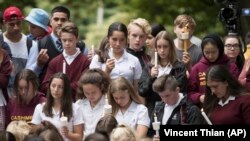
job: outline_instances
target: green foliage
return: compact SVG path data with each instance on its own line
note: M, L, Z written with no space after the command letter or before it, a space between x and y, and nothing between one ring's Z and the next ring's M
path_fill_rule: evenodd
M160 23L164 25L170 33L173 31L173 21L177 15L185 13L191 15L196 21L197 27L194 34L202 38L205 35L209 33L218 33L222 35L226 33L225 32L223 26L218 19L218 12L221 7L212 0L73 0L22 0L20 3L20 0L0 0L2 12L7 6L11 5L15 5L19 7L24 11L25 15L27 15L31 8L36 7L42 8L50 13L51 10L54 6L61 5L67 6L71 12L71 20L78 24L80 31L81 35L86 41L89 46L93 44L97 46L103 37L106 35L108 26L113 22L117 21L121 21L127 24L131 19L140 17L147 19L151 23ZM104 21L102 26L97 26L96 22L97 8L102 5L103 3L104 9Z

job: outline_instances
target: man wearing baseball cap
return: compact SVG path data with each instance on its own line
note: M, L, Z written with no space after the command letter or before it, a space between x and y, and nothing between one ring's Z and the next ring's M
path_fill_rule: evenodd
M12 55L12 62L13 68L9 82L8 90L9 94L12 94L12 91L15 75L23 69L25 68L27 61L29 52L29 48L36 47L37 47L37 44L36 43L31 41L32 42L32 46L28 47L27 42L27 36L25 35L21 32L22 22L24 18L24 17L20 9L14 6L9 6L11 7L6 8L3 14L3 20L6 31L3 34L4 41L9 45Z

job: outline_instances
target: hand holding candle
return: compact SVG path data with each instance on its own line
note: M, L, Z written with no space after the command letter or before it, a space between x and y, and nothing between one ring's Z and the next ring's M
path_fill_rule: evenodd
M201 110L201 113L204 118L209 125L212 125L211 121L209 119L206 114L203 110L203 107Z
M158 122L156 114L154 112L154 122L152 123L153 127L153 128L156 132L156 136L159 137L159 136L160 122Z
M60 119L62 127L63 126L67 126L68 124L68 118L65 116L64 115L62 112L62 117Z

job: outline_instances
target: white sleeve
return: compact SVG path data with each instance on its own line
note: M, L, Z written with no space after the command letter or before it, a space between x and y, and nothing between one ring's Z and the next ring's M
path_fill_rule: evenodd
M38 43L34 41L32 43L32 47L30 49L26 65L26 67L24 68L29 69L33 71L38 75L40 74L41 70L41 69L37 64L37 58L39 54Z
M45 104L38 104L35 109L33 114L31 123L36 124L40 124L42 120L41 113L42 113L43 105Z
M73 125L77 125L82 124L84 123L82 109L81 111L80 106L75 103L74 105L73 103L73 108L74 112L73 117Z
M136 57L135 63L135 67L134 78L132 79L137 80L139 80L141 76L142 72L142 68L140 63L138 59Z
M93 57L89 67L90 69L95 68L103 69L102 68L102 64L103 63L99 62L99 56L98 55L94 55L94 57Z
M137 124L142 125L144 125L148 127L150 126L150 119L148 113L148 109L143 105L141 104L137 106L140 106L136 109L138 109L137 114L138 112L138 119Z

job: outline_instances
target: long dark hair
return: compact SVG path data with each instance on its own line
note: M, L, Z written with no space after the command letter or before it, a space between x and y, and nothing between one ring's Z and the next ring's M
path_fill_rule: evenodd
M239 37L240 36L234 35L228 35L224 37L224 43L225 45L226 40L230 38L236 38L238 40L240 53L239 54L236 59L236 62L235 63L240 71L242 70L245 60L244 53L243 47L244 48L241 43L241 41Z
M44 106L43 111L44 112L46 116L53 117L52 108L54 103L54 99L51 94L51 91L50 86L53 79L58 78L62 80L63 80L64 85L63 89L63 93L61 101L61 108L60 115L61 117L63 112L64 116L68 117L68 121L69 120L71 119L73 115L73 111L72 104L73 103L71 90L70 83L69 79L68 78L64 73L60 72L59 72L55 74L51 77L51 78L49 82L49 88L47 92L47 101Z
M236 96L236 97L245 93L246 93L246 91L243 85L241 85L239 81L234 77L224 65L215 65L208 69L208 71L206 77L206 81L210 80L218 82L227 82L228 84L227 91L228 95ZM204 110L208 113L210 113L214 108L216 106L220 99L218 98L213 94L211 90L207 85L205 91L205 95L204 106L203 104Z
M128 31L126 25L120 22L115 22L111 24L108 29L107 37L104 37L100 45L99 52L96 53L99 55L99 62L103 63L107 61L106 60L110 58L108 55L109 45L108 40L112 35L114 31L119 31L123 33L127 40L128 35Z
M34 95L32 96L35 96L37 91L38 91L39 87L39 80L36 74L31 70L27 69L24 69L22 70L16 74L16 76L14 82L14 93L16 96L17 102L18 104L22 104L23 102L23 98L22 100L20 94L18 94L18 89L20 80L22 80L22 79L26 81L28 85L28 90L30 86L31 88L30 84L30 82L33 87L33 93Z

